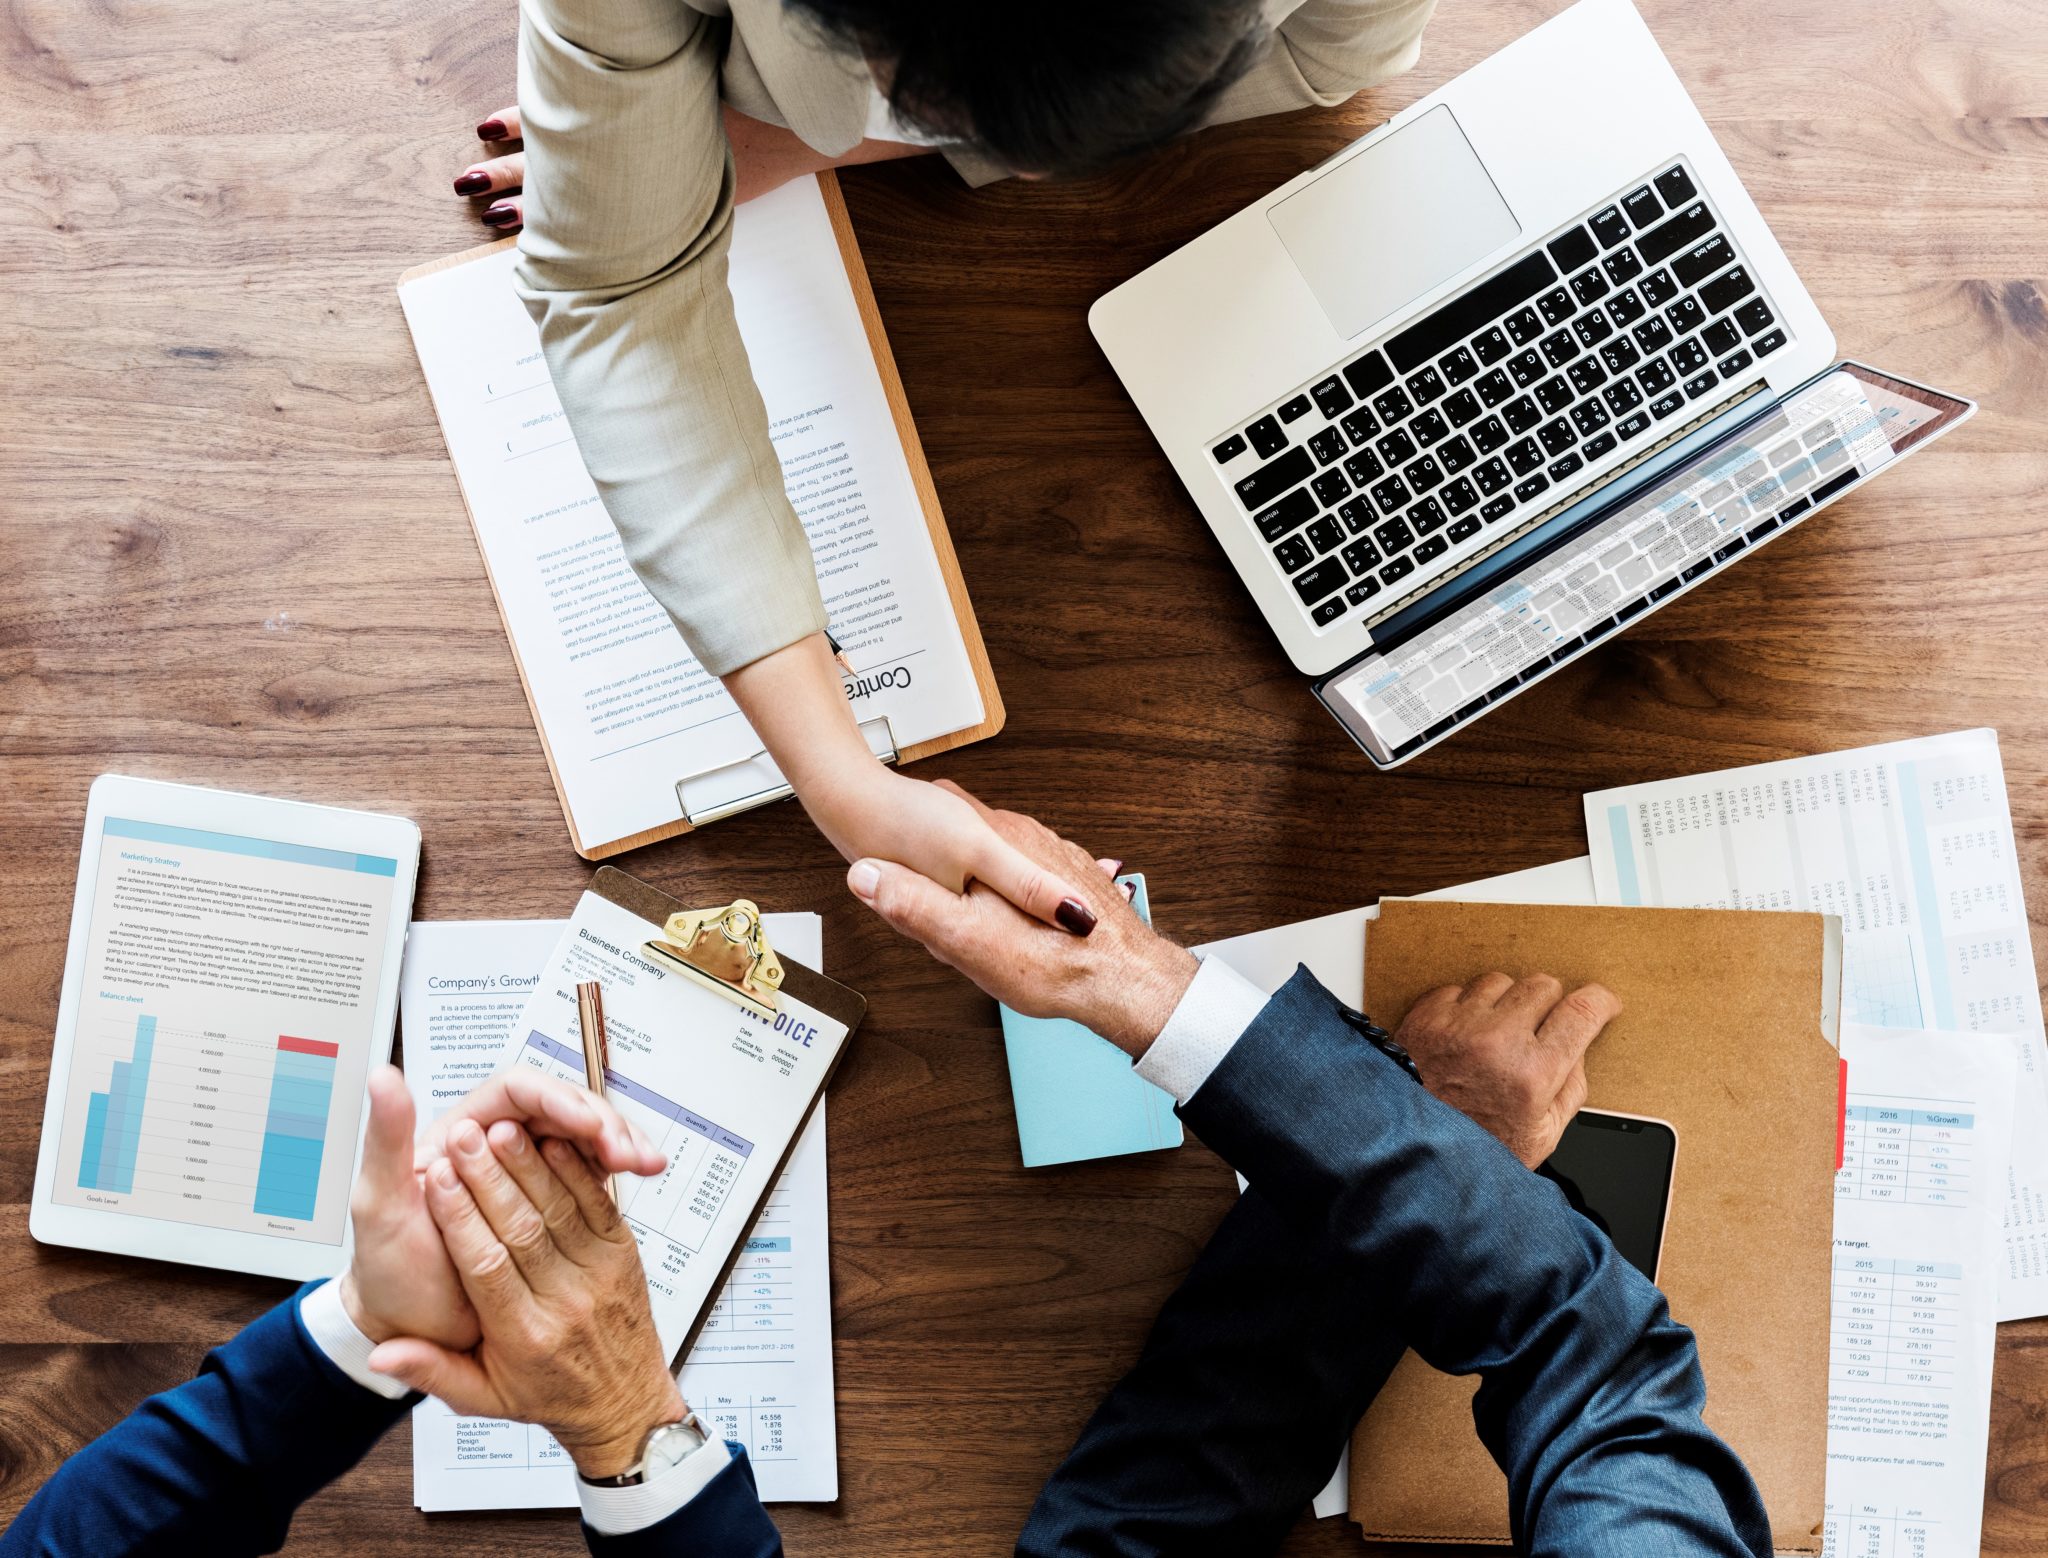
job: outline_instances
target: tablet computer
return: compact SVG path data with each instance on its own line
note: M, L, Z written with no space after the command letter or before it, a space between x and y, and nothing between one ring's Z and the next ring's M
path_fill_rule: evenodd
M338 1272L344 1263L348 1201L367 1120L366 1075L391 1054L401 958L417 875L420 831L407 819L111 775L98 778L90 792L30 1215L38 1241L304 1280Z

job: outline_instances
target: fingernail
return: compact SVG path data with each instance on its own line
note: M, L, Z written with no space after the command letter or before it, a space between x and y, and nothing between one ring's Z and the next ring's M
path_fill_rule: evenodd
M493 228L501 228L518 225L521 219L518 209L509 203L500 203L487 208L482 215L483 224Z
M871 903L878 888L880 876L878 865L871 860L864 859L855 862L848 872L848 884L851 891L864 903Z
M1119 885L1127 902L1135 902L1136 882L1126 882Z
M437 1185L442 1189L451 1190L456 1187L457 1179L451 1163L445 1159L439 1159L429 1172Z
M504 1150L511 1156L523 1155L527 1149L527 1139L524 1131L514 1127L503 1144Z
M490 188L490 178L488 174L475 170L471 170L458 177L454 182L453 187L456 194L465 196L485 193Z
M478 138L487 141L495 141L507 138L509 133L508 126L499 118L490 118L480 123L475 130Z
M457 1125L451 1135L452 1144L466 1153L475 1153L481 1151L484 1145L484 1136L477 1124L471 1120L464 1120Z
M1078 937L1087 937L1097 925L1097 917L1080 899L1069 897L1061 901L1055 912L1055 921L1064 929Z
M1113 877L1121 872L1125 862L1120 858L1104 858L1097 861L1098 866L1103 870L1106 875Z

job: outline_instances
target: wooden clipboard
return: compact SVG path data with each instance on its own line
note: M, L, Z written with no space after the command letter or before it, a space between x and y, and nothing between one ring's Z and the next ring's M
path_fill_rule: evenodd
M671 1370L679 1367L699 1336L711 1308L726 1285L801 1136L851 1044L867 1009L866 999L857 992L778 953L783 971L782 992L846 1027L846 1036L824 1073L789 1138L782 1145L777 1160L714 1282L709 1286L704 1307L694 1318L670 1363ZM587 889L647 923L650 936L658 935L669 917L690 907L614 867L605 866L599 870Z
M835 172L827 170L816 175L918 499L983 706L982 723L905 747L896 754L900 765L989 738L1001 731L1007 716L896 365ZM511 626L466 489L461 494L492 589L573 847L582 858L597 861L695 829L686 817L610 841L586 841L580 836ZM414 267L400 275L399 287L419 277L485 259L517 244L517 238L506 238Z

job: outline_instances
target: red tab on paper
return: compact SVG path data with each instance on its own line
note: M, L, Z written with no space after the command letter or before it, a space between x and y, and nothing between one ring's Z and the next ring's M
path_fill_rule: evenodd
M327 1042L280 1034L277 1043L278 1050L331 1058L338 1057L338 1043Z
M1848 1068L1846 1058L1839 1060L1838 1101L1838 1113L1835 1168L1838 1173L1843 1168L1845 1159L1846 1106L1848 1083Z

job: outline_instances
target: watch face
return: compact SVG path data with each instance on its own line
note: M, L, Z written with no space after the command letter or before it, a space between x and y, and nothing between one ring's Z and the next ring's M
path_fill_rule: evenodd
M708 1442L708 1437L693 1415L682 1422L661 1426L650 1435L643 1458L643 1474L648 1475L672 1467Z

